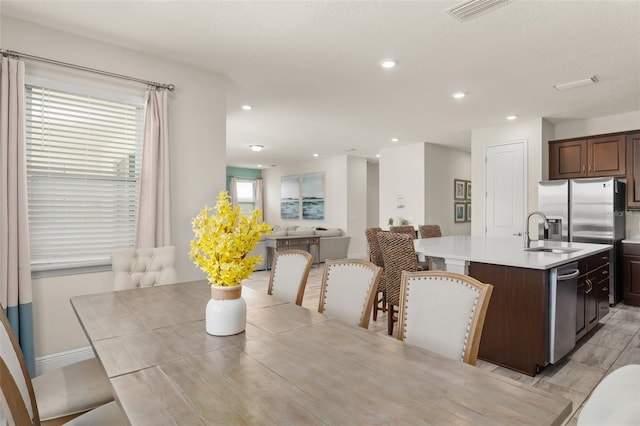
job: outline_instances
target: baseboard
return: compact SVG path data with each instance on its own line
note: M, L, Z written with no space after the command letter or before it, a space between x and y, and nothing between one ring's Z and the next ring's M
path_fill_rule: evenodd
M87 345L87 347L80 348L68 351L60 352L36 358L35 363L36 371L36 375L39 375L80 361L94 357L94 353L91 347Z

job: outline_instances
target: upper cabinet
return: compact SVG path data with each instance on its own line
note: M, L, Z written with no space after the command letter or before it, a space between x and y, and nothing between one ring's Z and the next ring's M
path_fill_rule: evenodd
M628 208L640 208L640 131L626 135L627 137L627 204Z
M626 148L625 133L566 140L549 141L549 179L566 179L588 177L615 176L625 176L627 171Z

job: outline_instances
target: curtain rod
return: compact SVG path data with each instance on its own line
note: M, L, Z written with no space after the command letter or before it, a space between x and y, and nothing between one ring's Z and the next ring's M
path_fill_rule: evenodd
M0 49L0 54L4 56L27 59L66 67L107 76L141 83L158 88L165 89L172 91L176 88L174 84L165 84L136 78L91 68L45 58L10 50Z

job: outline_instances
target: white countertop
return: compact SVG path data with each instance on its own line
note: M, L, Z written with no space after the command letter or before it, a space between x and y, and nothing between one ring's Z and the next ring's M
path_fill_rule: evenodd
M418 239L414 240L416 253L426 256L457 260L534 269L548 269L610 249L612 245L549 241L532 241L530 247L543 246L574 248L581 250L570 253L553 253L524 251L523 238L497 238L474 236L449 236L440 238Z

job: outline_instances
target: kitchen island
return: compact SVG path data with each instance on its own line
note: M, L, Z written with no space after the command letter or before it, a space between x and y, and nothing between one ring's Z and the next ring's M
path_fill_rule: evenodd
M525 250L522 240L517 238L495 238L471 236L453 236L447 237L414 240L417 254L437 259L438 268L471 276L494 287L485 322L478 358L533 376L552 361L552 286L559 268L575 262L578 266L580 276L576 286L576 304L570 309L576 309L576 340L585 335L608 310L608 290L610 245L548 241L531 241L531 250ZM596 280L594 273L603 274L603 279Z

